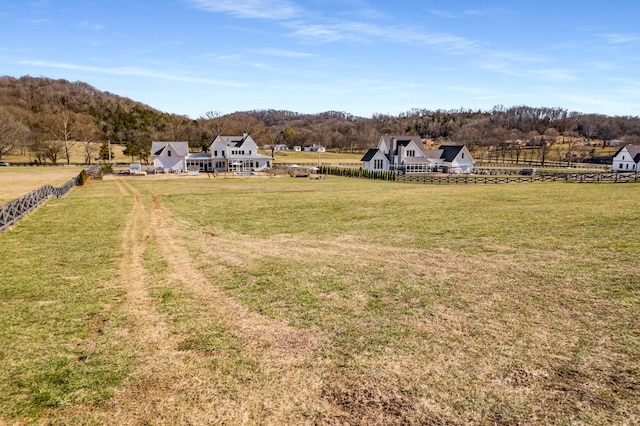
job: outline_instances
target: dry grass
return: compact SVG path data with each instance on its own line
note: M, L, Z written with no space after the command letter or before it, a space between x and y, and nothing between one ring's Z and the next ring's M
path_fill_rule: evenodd
M360 163L363 154L353 154L345 152L341 153L325 152L318 153L316 152L307 152L283 151L274 153L274 162L287 164L302 163L321 164L356 163ZM264 153L271 156L270 152Z
M20 154L19 150L17 149L7 154L3 155L2 160L12 163L29 164L33 162L36 158L33 154L27 151L24 155ZM85 152L86 148L84 142L72 142L72 146L70 146L70 164L85 164ZM117 163L129 163L131 159L122 153L124 149L123 145L112 144L111 149L114 156L113 161ZM90 142L91 162L96 164L102 142ZM58 157L57 165L66 165L67 163L63 150ZM50 164L49 159L44 162Z
M0 167L0 203L8 202L42 186L48 184L56 186L62 186L71 179L79 175L82 169L81 167L68 167Z
M639 422L640 364L640 272L636 259L640 244L628 225L640 219L633 197L639 186L544 184L461 187L439 187L332 178L321 181L293 179L185 179L126 178L97 182L71 195L89 202L107 192L110 205L119 199L132 206L121 227L116 274L110 285L123 293L101 316L126 320L108 322L102 343L123 341L136 351L110 359L128 366L126 377L118 382L112 395L77 400L68 395L64 403L46 410L21 411L4 398L0 418L13 422L160 424L633 424ZM5 361L18 357L18 347L4 350ZM43 218L33 215L25 226ZM13 371L12 381L24 374Z

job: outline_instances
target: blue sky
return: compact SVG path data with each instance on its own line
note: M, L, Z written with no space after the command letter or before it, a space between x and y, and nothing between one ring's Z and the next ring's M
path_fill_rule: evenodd
M560 107L579 112L639 116L640 108L640 1L504 1L252 0L107 0L4 0L0 13L0 75L59 78L89 83L97 89L132 98L163 111L197 118L209 111L223 113L256 109L284 109L304 113L336 110L366 117L379 113L396 115L413 108L446 109L460 108L489 109L497 104Z

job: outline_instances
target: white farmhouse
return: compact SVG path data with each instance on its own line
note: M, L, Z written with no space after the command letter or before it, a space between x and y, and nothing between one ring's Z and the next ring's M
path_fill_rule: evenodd
M617 151L613 158L612 165L612 172L636 172L640 171L640 146L628 144L624 146Z
M421 138L417 136L405 136L383 135L380 140L377 147L367 151L361 160L363 164L362 169L372 171L395 171L408 174L425 173L436 171L455 173L471 173L473 166L473 159L467 148L461 145L442 145L437 149L426 149Z
M254 140L246 132L241 136L218 136L214 139L209 148L210 162L206 163L207 171L257 171L271 169L272 157L258 153L258 147Z
M151 156L153 158L154 168L157 172L170 173L182 173L187 171L187 164L186 159L189 155L188 142L182 141L174 141L168 142L152 141Z
M270 169L272 158L258 153L258 147L254 140L245 132L242 136L217 136L210 145L207 152L199 153L188 153L188 142L152 142L151 153L156 171L163 172L174 172L181 173L190 170L198 170L202 172L257 171Z
M322 146L324 145L316 144L315 143L308 146L305 146L304 149L305 152L324 152L326 151L326 147Z

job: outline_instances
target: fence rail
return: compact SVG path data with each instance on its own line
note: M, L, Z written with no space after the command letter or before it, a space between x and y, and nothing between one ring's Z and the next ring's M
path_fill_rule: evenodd
M493 184L514 183L537 182L555 182L578 183L627 183L640 182L640 176L636 173L547 173L528 176L500 175L472 176L463 176L455 175L447 176L425 175L401 175L396 177L396 181L401 182L408 182L430 184Z
M87 179L87 173L92 173L100 166L95 166L81 172L78 176L70 180L65 184L59 187L55 187L49 184L45 185L14 200L6 203L0 206L0 232L13 225L50 198L60 198L68 194L75 186L84 184Z

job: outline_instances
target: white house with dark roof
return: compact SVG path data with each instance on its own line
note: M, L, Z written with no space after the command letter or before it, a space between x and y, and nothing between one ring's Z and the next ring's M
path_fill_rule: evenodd
M395 171L408 174L425 173L436 171L456 173L471 173L473 166L473 159L467 148L461 145L443 145L436 149L426 149L421 138L417 136L407 136L383 135L380 140L377 147L367 151L361 160L363 164L362 169L372 171Z
M189 155L188 142L184 141L169 141L165 142L157 141L152 141L151 156L153 158L154 168L157 171L167 173L182 173L187 171L187 164L186 160Z
M612 164L612 172L636 172L640 171L640 146L628 144L619 149L613 157Z
M210 162L206 165L214 168L211 170L222 171L257 171L269 169L271 168L272 157L258 153L258 147L254 140L246 132L241 136L218 136L214 139L209 148Z
M270 156L259 154L257 143L246 133L241 136L217 136L210 145L207 152L201 153L188 153L188 142L153 142L151 151L156 171L167 172L184 172L195 169L203 172L250 171L258 171L270 169L272 160Z

